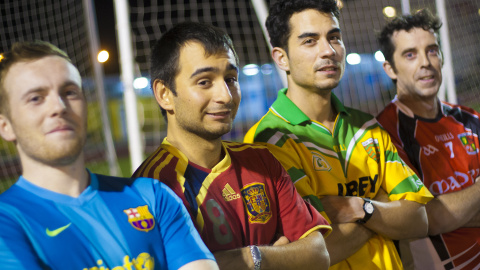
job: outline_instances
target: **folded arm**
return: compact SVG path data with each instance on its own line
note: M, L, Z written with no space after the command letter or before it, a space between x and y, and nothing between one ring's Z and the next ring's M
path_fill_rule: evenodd
M392 239L398 240L411 238L424 237L427 235L428 224L425 206L419 203L405 200L392 201L388 201L385 191L380 188L378 196L372 202L375 208L375 210L371 218L363 225L374 232ZM328 216L333 224L344 223L350 223L355 222L365 216L363 208L364 201L361 197L347 196L325 196L321 201Z
M328 252L330 255L330 265L332 266L346 259L358 251L361 247L365 245L370 238L374 235L374 232L359 224L353 223L344 223L340 224L332 224L332 232L325 239L326 244Z
M329 265L329 257L323 237L320 232L316 231L311 233L306 237L293 242L282 245L268 246L259 246L262 258L261 265L261 269L328 269ZM252 256L249 247L245 247L237 249L215 252L214 255L221 269L254 269Z
M465 224L461 227L480 227L480 211L476 212L475 216L471 219Z
M437 235L442 233L449 232L461 227L478 227L480 224L480 215L479 211L480 207L480 196L477 195L480 193L480 184L477 177L477 182L471 186L462 190L436 196L436 197L426 205L426 210L428 215L429 227L428 235Z

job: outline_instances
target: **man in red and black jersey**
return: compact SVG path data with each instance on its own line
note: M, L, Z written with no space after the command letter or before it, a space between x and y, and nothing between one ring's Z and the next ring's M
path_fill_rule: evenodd
M401 254L405 268L414 267L418 269L477 269L480 265L480 195L480 184L476 184L480 171L479 134L480 128L479 113L470 108L441 101L436 97L442 81L442 70L443 61L437 35L441 25L440 19L431 15L427 10L421 10L415 14L401 16L389 22L377 37L386 60L383 65L385 71L397 86L397 96L376 118L390 134L403 160L414 169L427 187L436 198L426 205L429 224L429 237L410 241L409 245L411 253L401 249Z
M296 191L288 174L265 146L222 141L221 136L230 131L240 100L240 90L237 79L239 63L230 38L222 31L212 26L198 23L181 23L165 33L152 50L151 75L154 95L167 121L167 135L162 144L133 174L140 177L148 175L165 183L181 198L208 248L212 251L221 269L328 269L329 257L322 234L328 233L331 229L326 220L309 204L304 201Z

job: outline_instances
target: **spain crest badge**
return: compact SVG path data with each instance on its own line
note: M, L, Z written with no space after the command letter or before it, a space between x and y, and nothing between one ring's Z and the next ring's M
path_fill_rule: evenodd
M244 203L246 206L248 211L249 221L252 223L266 223L272 216L272 214L269 200L266 194L265 185L261 183L255 183L242 187L241 193Z
M472 133L461 133L463 134L459 134L458 137L462 143L462 144L466 151L468 155L476 155L478 152L479 151L475 144L476 140L475 139L476 135Z
M362 143L362 144L367 153L369 157L373 159L377 162L379 161L379 146L378 139L372 138L370 138L363 142Z
M155 225L155 221L153 215L150 213L147 205L143 206L140 206L135 208L131 208L126 210L123 210L124 212L128 217L128 222L136 229L140 231L148 232L148 231L153 229Z

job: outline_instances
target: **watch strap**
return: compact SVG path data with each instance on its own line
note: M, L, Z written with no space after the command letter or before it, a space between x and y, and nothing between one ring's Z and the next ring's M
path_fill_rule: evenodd
M262 261L260 249L256 245L252 245L250 246L249 246L251 253L254 264L254 270L260 270L261 268L261 261Z
M370 199L366 198L362 198L364 201L363 208L365 215L362 219L357 220L356 222L360 224L364 224L370 219L373 214L374 209L373 204ZM368 212L366 208L368 206L372 207L372 211L370 212Z

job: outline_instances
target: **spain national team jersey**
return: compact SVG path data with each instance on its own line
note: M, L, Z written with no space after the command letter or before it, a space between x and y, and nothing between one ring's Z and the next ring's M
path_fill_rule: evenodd
M429 201L432 197L415 174L400 158L387 133L382 129L371 115L346 107L332 94L332 105L338 113L333 132L320 123L309 119L285 94L288 89L281 89L277 99L263 118L249 130L245 137L245 142L264 143L288 171L299 193L308 200L326 217L319 198L326 195L353 196L368 198L374 198L380 189L385 190L391 200L405 199L422 203ZM331 269L402 269L400 259L392 241L379 235L375 235L359 250L349 258L331 267Z
M381 125L391 134L393 143L400 149L404 149L404 152L400 151L400 156L416 170L423 180L425 186L430 190L433 195L438 195L458 191L472 185L480 174L479 132L480 128L479 114L473 110L469 108L444 102L439 103L440 110L438 116L434 119L424 119L415 115L403 104L396 97L377 117ZM414 262L418 269L446 269L474 269L480 267L480 228L461 228L451 232L415 241L410 244Z
M225 157L211 170L199 166L188 161L186 156L164 139L162 145L135 171L134 176L146 176L157 179L165 183L182 199L208 248L213 252L238 248L250 245L270 245L281 235L285 236L291 241L303 238L313 231L318 230L325 234L331 230L326 220L298 195L288 175L279 163L265 147L229 142L222 142Z
M0 195L0 269L112 269L176 269L190 262L201 259L214 259L200 238L185 208L178 197L164 185L155 180L146 178L132 179L103 176L90 173L91 184L76 198L54 192L32 184L22 177L9 189Z

